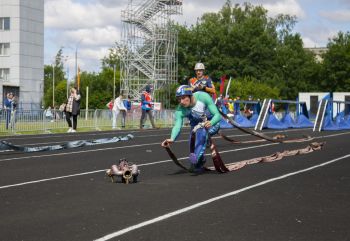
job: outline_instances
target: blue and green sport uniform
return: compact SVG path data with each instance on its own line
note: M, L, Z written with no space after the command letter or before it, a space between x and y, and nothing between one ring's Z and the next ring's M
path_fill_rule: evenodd
M190 152L189 159L195 170L197 169L200 170L203 166L205 162L204 154L208 140L208 134L212 136L218 132L220 127L221 116L216 106L212 100L211 96L205 92L200 91L193 94L195 98L196 102L194 106L186 108L180 105L177 108L175 114L175 124L172 130L171 135L171 139L175 141L179 135L183 124L183 118L187 117L189 119L191 127L190 142ZM203 121L203 117L206 117L211 123L210 129L200 128L194 133L192 133L194 127Z

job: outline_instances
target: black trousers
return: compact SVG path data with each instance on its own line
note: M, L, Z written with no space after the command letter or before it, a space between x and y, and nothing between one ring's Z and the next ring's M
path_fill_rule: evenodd
M125 126L126 114L128 113L124 110L121 110L120 112L122 115L122 119L121 120L122 124L122 128L126 127Z
M73 129L76 130L77 126L77 115L74 115L70 112L65 112L66 116L66 120L68 124L69 127L72 128L72 124L71 117L73 120Z

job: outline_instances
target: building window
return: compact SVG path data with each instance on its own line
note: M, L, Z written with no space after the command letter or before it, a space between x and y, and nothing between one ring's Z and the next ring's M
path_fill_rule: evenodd
M9 52L10 48L10 43L0 43L0 56L9 55L10 51Z
M9 76L10 72L10 69L8 68L1 68L0 71L0 80L5 81L9 81L9 77L11 76Z
M0 30L10 30L10 18L8 17L3 17L5 18L0 18Z

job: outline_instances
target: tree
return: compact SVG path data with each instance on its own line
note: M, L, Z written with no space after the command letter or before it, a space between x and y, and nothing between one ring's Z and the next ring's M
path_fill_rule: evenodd
M286 99L294 99L298 96L298 92L309 91L316 88L314 81L317 80L319 71L318 64L315 60L314 56L311 52L307 51L303 48L303 43L300 34L284 34L283 38L278 46L276 50L277 55L276 60L277 66L281 66L275 70L278 71L279 76L281 76L280 81L275 82L276 86L281 90L281 98ZM271 85L275 83L270 82Z
M323 90L328 91L350 91L350 32L342 33L344 32L339 32L338 35L331 39L327 46L328 50L323 56L323 61L322 65L323 73L323 79L320 84Z
M45 65L44 68L44 98L43 96L44 107L47 108L48 106L52 106L53 98L53 88L55 88L55 105L59 104L63 101L60 98L56 98L56 94L57 90L56 89L57 85L61 83L62 82L66 82L64 70L63 59L63 50L61 47L57 53L55 57L54 61L52 65ZM53 81L53 73L54 75L54 84Z
M280 90L276 87L271 87L268 85L264 83L259 82L256 80L249 78L245 78L241 79L233 79L230 86L229 91L229 96L232 98L239 96L243 99L248 99L249 96L252 96L255 100L259 99L262 100L266 98L269 98L278 99L280 95Z
M208 74L215 79L224 74L231 76L237 79L251 79L259 83L263 83L274 88L281 89L280 93L282 98L295 99L299 91L306 91L314 86L313 84L318 76L319 67L311 53L303 49L303 44L300 34L293 34L292 30L297 20L295 16L285 15L279 15L274 18L267 17L267 10L260 6L254 6L248 3L241 5L237 4L232 6L231 1L227 1L218 13L206 13L199 19L195 25L187 26L178 26L179 36L179 82L184 83L193 73L193 67L196 62L204 62ZM251 92L256 91L252 88Z

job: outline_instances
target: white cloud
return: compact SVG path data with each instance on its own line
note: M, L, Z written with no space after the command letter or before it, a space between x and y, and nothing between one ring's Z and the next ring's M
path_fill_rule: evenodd
M268 14L271 16L275 16L279 14L286 14L293 15L297 16L298 20L299 18L303 18L305 17L305 13L301 6L300 5L297 0L285 0L283 1L276 1L271 3L269 2L262 4L264 8L266 8L268 10Z
M208 6L203 4L197 3L193 1L189 2L190 1L184 1L183 10L183 15L175 17L175 21L179 22L180 24L184 24L188 25L195 24L198 18L200 18L204 13L211 12L215 12L219 11L222 6L223 5L219 5L215 7Z
M304 48L308 48L321 47L316 42L308 37L302 37L303 43Z
M95 27L93 28L88 28L73 30L68 30L64 32L59 36L58 40L62 42L64 41L68 43L77 43L81 39L80 45L85 46L89 46L93 47L95 46L99 47L100 46L104 46L108 45L109 46L113 45L116 41L120 39L120 30L113 26L107 26L100 28Z
M200 0L193 0L189 1L184 1L183 10L183 16L178 17L176 18L180 23L195 24L197 19L201 17L204 13L209 12L217 12L221 9L225 2L225 0L215 1L204 0L206 1ZM285 14L294 15L300 18L305 18L305 13L300 5L297 0L285 0L281 1L273 0L265 0L261 1L253 0L249 2L254 5L260 5L264 7L264 8L268 10L268 15L273 17L279 14ZM232 7L236 4L242 4L248 1L242 0L238 1L232 1Z
M304 47L325 47L329 41L329 39L331 39L337 35L338 31L328 27L324 26L316 26L318 27L312 26L307 26L309 27L304 27L301 29L303 42L304 42Z
M342 9L344 10L330 11L321 11L320 14L323 18L324 17L330 21L343 22L350 22L350 9Z
M115 7L109 7L97 2L94 3L92 2L85 4L74 2L71 0L53 0L45 3L45 27L49 28L62 29L73 29L80 28L97 27L101 27L112 24L119 25L120 23L120 14L121 8Z
M70 59L74 59L75 51L78 47L79 51L79 63L82 67L91 71L99 71L102 58L108 54L108 49L114 45L114 43L120 39L121 13L122 8L126 7L127 0L120 0L116 1L106 0L94 0L87 2L78 2L71 0L45 0L45 17L46 45L51 47L45 51L45 63L51 63L53 58L61 47L64 47L64 54L70 56ZM75 72L75 60L66 62L69 67L71 73ZM125 4L121 4L123 1Z
M78 59L80 67L88 71L99 71L101 64L101 58L108 54L108 49L114 46L115 42L120 40L121 27L121 11L127 8L128 0L45 0L45 63L50 63L61 46L64 46L64 54L71 56L67 62L71 73L75 73L74 68L75 61L74 54L77 47L79 48ZM306 15L310 16L315 13L309 12L314 9L308 4L315 4L310 0L306 1L296 0L250 0L249 2L254 5L260 5L268 10L268 15L272 17L278 14L282 14L296 15L298 19L298 27L301 26L301 33L306 47L325 46L329 39L336 35L340 29L334 30L339 25L327 26L319 22L315 25L306 25ZM202 16L204 12L218 12L227 0L183 0L183 15L175 18L181 23L194 24L198 18ZM325 3L322 4L324 10L318 14L327 19L326 23L345 22L350 22L349 0L332 0L339 4L341 10L331 12L327 10ZM232 0L232 5L239 4L243 4L247 0ZM134 0L134 3L142 1L140 0Z

